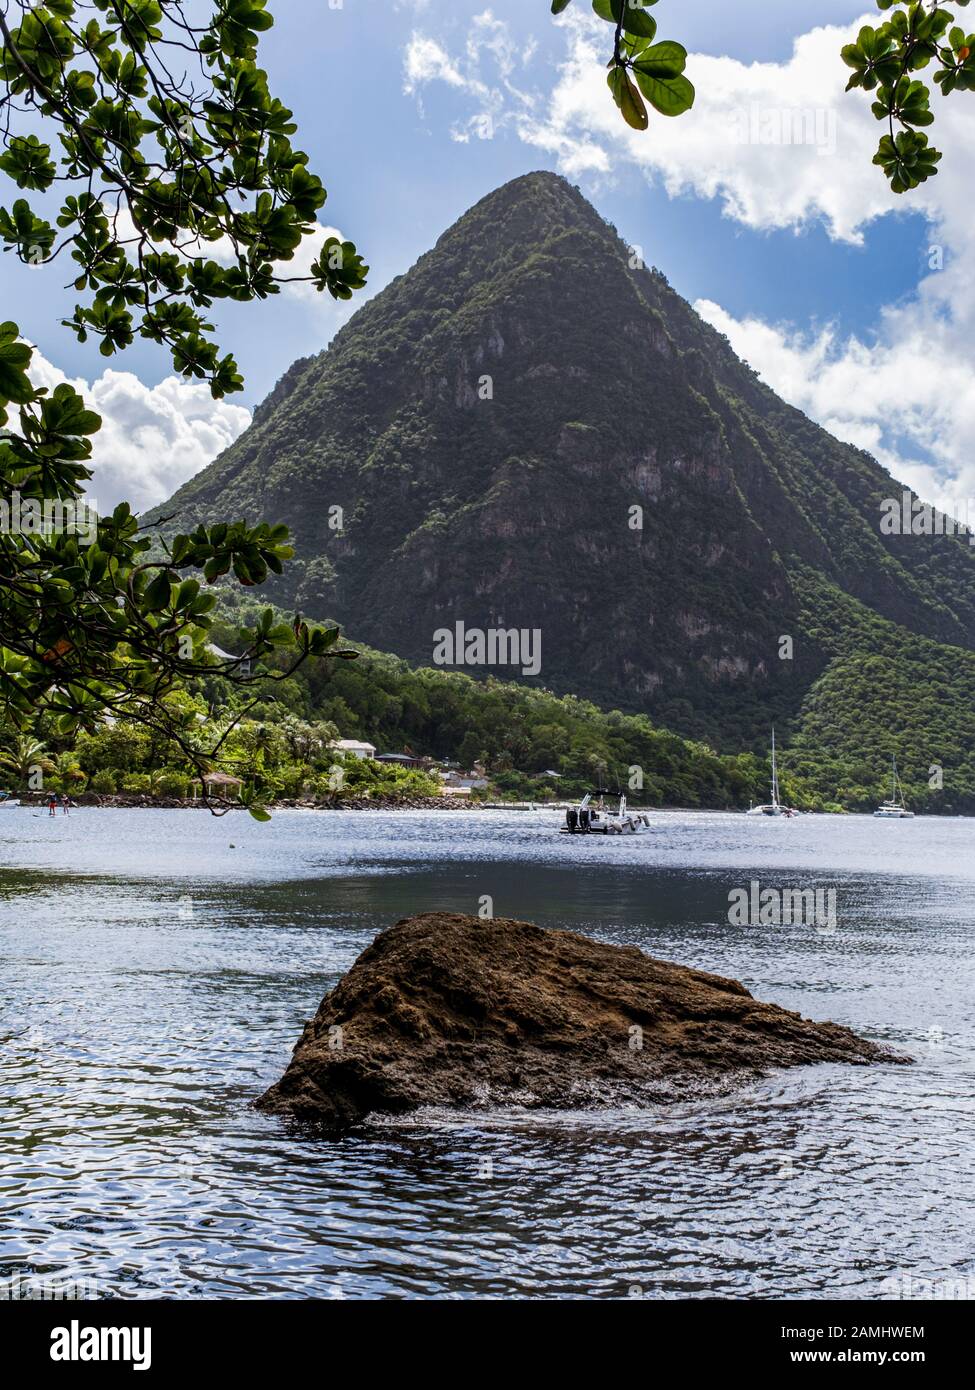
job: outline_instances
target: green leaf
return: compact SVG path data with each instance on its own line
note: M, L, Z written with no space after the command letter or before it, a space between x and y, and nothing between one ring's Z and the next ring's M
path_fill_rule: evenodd
M622 34L620 46L622 54L627 57L634 58L644 51L650 45L653 35L639 37L634 35Z
M636 36L652 38L656 31L656 23L643 7L632 0L593 0L593 10L600 18L617 25L622 17L623 29L628 33ZM656 3L656 0L648 0L648 4Z
M180 584L173 605L174 609L181 611L194 602L200 591L200 585L198 580L189 577Z
M687 55L686 49L680 44L673 41L662 41L642 51L633 65L636 72L652 78L665 79L678 76L683 72L686 65Z
M25 344L8 340L17 334L16 324L7 323L0 326L0 402L12 402L18 404L25 404L33 398L34 389L27 375L27 370L32 356L31 349Z
M630 3L625 9L623 21L623 28L627 33L641 37L653 38L656 32L657 25L655 20L643 10Z
M682 75L670 78L657 78L635 69L635 77L641 91L650 103L660 114L670 117L679 116L691 108L695 98L695 89L688 79Z
M638 130L646 130L649 122L646 107L639 93L623 67L616 67L608 76L608 84L627 124Z
M50 146L41 143L34 134L25 137L19 136L12 137L7 148L0 157L0 167L17 182L18 187L35 190L45 190L50 187L57 173L56 165L50 159Z
M161 570L149 584L144 595L143 606L147 612L157 612L166 607L170 602L171 590L170 580L167 571Z

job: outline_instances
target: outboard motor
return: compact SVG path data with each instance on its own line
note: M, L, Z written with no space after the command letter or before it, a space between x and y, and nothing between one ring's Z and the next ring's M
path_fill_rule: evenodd
M592 813L588 807L583 807L579 809L578 815L579 829L584 833L588 833L591 828L591 819Z
M566 813L566 822L568 830L572 833L576 831L578 820L578 814L575 808L570 808Z

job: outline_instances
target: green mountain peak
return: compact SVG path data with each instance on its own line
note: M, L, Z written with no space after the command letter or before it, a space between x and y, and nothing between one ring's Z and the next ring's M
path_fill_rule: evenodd
M313 617L337 618L356 638L420 664L432 664L439 630L512 628L540 634L541 664L535 683L636 712L728 747L765 738L770 720L794 718L835 655L834 636L810 617L810 584L822 585L912 633L959 647L975 647L974 557L964 537L883 535L880 504L903 490L868 454L840 442L775 396L653 268L645 267L575 187L541 170L515 179L480 200L411 268L362 307L320 355L296 362L256 413L251 428L157 512L178 514L173 528L228 515L285 522L292 528L297 558L270 593ZM524 680L521 664L483 670Z

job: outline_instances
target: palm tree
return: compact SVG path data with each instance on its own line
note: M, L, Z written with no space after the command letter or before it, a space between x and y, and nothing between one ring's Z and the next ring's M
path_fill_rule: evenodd
M0 767L13 774L19 784L29 784L39 771L43 774L51 772L54 765L47 753L46 745L26 734L18 734L6 748L0 749ZM39 785L31 790L41 790Z
M87 780L87 775L78 763L77 755L72 752L62 752L54 757L53 762L54 770L61 786L64 791L69 791L72 785L77 785Z

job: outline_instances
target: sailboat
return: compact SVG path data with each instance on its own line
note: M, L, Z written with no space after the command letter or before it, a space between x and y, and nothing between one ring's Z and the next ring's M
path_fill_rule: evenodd
M903 793L898 778L896 764L896 755L892 759L892 791L890 799L883 802L873 814L876 818L914 818L915 813L907 809L904 804Z
M771 803L750 808L747 814L754 816L761 815L791 818L797 814L794 810L780 804L776 759L775 731L773 726L772 735L772 755Z

